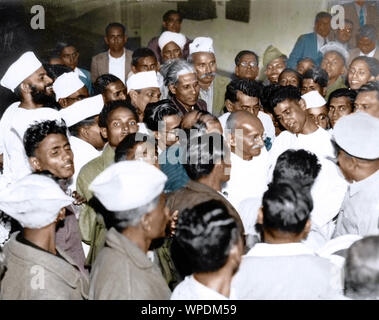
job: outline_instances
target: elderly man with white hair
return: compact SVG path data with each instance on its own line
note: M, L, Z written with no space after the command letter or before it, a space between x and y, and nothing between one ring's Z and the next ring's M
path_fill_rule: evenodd
M69 73L64 73L56 79L53 85L53 89L55 93L56 97L56 101L57 101L63 109L89 96L88 90L83 82L82 82L77 74L73 72L67 72Z
M223 113L224 102L224 98L226 87L230 81L230 79L216 74L217 70L216 58L212 38L206 37L198 37L193 40L189 47L190 49L190 54L188 58L189 62L193 63L199 83L200 89L200 98L204 100L207 104L207 111L218 117Z
M121 161L109 167L103 172L91 183L90 188L96 197L108 211L104 215L108 230L106 237L106 246L102 249L93 266L90 278L90 288L89 299L120 299L124 300L135 299L165 300L169 299L171 292L159 269L148 259L147 254L152 240L165 236L165 230L170 218L168 209L165 204L165 197L163 193L164 186L167 179L166 175L154 166L143 161Z
M44 108L42 113L39 109L45 105L54 101L54 93L52 89L53 80L47 74L41 63L37 58L33 52L29 51L21 55L8 69L1 80L0 84L15 93L19 100L8 107L1 119L0 124L0 154L3 154L3 173L0 185L10 183L32 172L31 171L24 149L22 141L23 135L28 125L42 118L55 118L54 114L59 118L58 112L50 108ZM21 126L22 129L11 130Z

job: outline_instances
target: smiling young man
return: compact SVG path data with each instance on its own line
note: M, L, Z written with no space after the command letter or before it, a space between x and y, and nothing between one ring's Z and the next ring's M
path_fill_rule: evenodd
M127 90L125 84L117 77L111 74L103 74L97 78L94 84L94 90L95 94L102 94L103 98L105 104L113 101L122 100L126 100L127 96Z
M110 49L108 51L100 53L92 58L91 67L91 79L93 83L101 75L110 73L116 76L124 83L126 83L127 77L131 69L132 53L133 52L125 48L128 37L125 26L120 23L112 22L106 27L104 40Z
M92 192L88 188L91 182L102 172L114 162L115 150L118 145L127 134L138 132L138 117L135 109L131 104L124 101L113 101L104 106L99 116L99 123L101 135L108 141L101 155L88 163L80 170L77 180L77 192L87 200L87 202L91 200L93 196ZM91 264L94 260L98 252L104 244L105 236L105 226L101 216L98 216L91 204L86 204L81 211L79 221L83 241L91 246L90 252L87 257L87 263Z

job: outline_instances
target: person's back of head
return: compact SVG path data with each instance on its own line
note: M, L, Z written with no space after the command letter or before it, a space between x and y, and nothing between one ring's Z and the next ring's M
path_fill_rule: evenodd
M312 79L315 83L319 84L321 88L323 88L327 87L329 78L327 72L324 70L318 67L313 67L315 68L309 69L303 74L303 80L308 79Z
M147 104L146 109L145 107L143 122L146 124L147 128L153 131L158 131L159 127L159 122L164 120L164 117L174 115L181 115L180 111L175 107L171 101L167 99L164 99L157 102Z
M183 210L179 216L175 237L172 244L171 251L172 258L178 271L183 277L193 273L208 273L217 271L223 267L227 263L233 247L237 245L240 240L240 233L236 221L230 216L226 207L222 202L215 200L210 200L197 205L192 208Z
M284 237L287 239L296 239L300 240L306 237L310 227L310 214L313 208L313 202L309 191L295 186L296 182L288 181L271 184L266 192L264 193L262 203L262 217L264 236L264 240L267 241L266 236L270 235L272 241L281 240L277 237ZM291 242L298 242L296 241L288 241Z
M110 74L103 74L96 79L94 83L94 93L95 95L99 94L103 94L109 84L112 83L119 81L121 81L117 76Z
M348 250L344 269L345 279L345 295L354 299L379 299L379 236L368 236L354 243Z
M58 78L60 76L65 73L71 72L72 70L72 69L62 64L43 64L43 66L45 69L49 77L54 80Z
M245 95L252 97L261 98L262 91L263 89L261 83L258 82L254 80L242 79L234 79L227 85L225 95L225 100L229 100L233 103L237 101L238 99L237 95L238 91L242 92Z

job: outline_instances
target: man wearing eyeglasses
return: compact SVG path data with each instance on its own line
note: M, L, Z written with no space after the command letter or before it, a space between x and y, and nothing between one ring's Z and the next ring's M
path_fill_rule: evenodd
M236 55L235 60L235 76L240 79L242 79L255 80L259 73L259 69L258 65L259 63L259 59L256 53L252 51L248 50L242 50Z

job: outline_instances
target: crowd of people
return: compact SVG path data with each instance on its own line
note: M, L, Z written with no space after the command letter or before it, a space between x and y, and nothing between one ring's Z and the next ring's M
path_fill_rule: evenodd
M105 42L110 49L92 57L91 71L79 67L79 53L74 43L60 40L46 61L40 59L30 50L15 58L1 79L0 84L14 93L16 102L8 106L0 121L0 210L1 216L0 299L183 299L188 300L261 299L379 299L379 92L378 16L372 16L371 2L357 0L347 6L353 10L341 29L331 30L331 14L322 11L315 16L314 32L300 36L288 57L271 44L260 58L250 47L235 53L235 71L230 78L217 74L217 58L212 39L206 35L191 40L181 33L182 15L171 9L163 15L163 32L145 46L132 51L126 49L127 29L122 23L112 22L105 29Z

